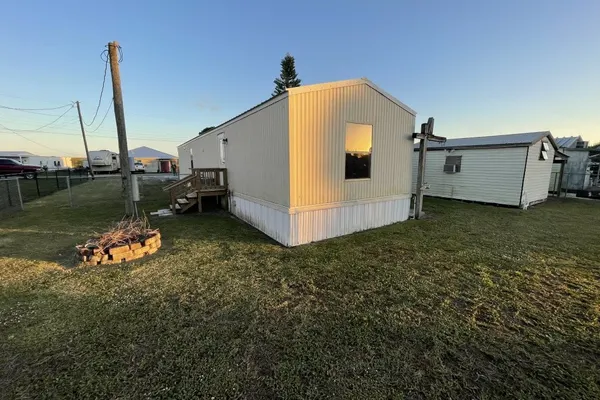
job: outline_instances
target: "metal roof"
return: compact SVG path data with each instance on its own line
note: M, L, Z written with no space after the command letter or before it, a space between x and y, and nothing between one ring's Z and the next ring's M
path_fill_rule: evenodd
M507 147L528 146L533 144L545 137L549 137L551 143L557 148L556 144L549 131L534 132L511 134L465 138L449 139L445 142L428 142L427 150L443 149L466 148L493 147ZM415 143L414 149L420 148L419 143Z
M559 148L568 148L575 147L578 141L583 141L582 137L580 136L573 136L569 137L555 138L556 143Z
M22 157L33 156L35 155L31 153L26 151L0 151L0 157Z
M129 157L144 158L167 159L175 159L178 157L144 146L129 150Z

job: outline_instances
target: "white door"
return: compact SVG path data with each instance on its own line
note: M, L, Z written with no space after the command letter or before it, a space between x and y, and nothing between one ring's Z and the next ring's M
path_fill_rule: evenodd
M220 161L221 164L224 165L226 160L225 155L225 150L224 133L219 133L217 136L217 141L219 149Z

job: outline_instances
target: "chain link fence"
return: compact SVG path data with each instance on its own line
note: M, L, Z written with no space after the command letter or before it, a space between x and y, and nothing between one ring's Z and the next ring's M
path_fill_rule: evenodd
M107 199L124 198L121 175L96 175L93 181L86 171L68 170L41 172L34 179L26 179L21 176L14 176L0 177L0 213L25 210L29 207L101 207L101 203ZM140 203L154 211L159 208L167 208L169 203L169 197L162 191L163 187L178 178L170 175L158 176L151 176L140 174L135 174L131 176L137 183L137 191Z
M27 179L20 175L0 177L0 211L7 210L15 210L24 209L27 203L32 201L49 195L59 191L66 190L70 192L72 187L88 182L91 178L85 170L67 169L59 169L61 170L46 171L38 173L31 179Z

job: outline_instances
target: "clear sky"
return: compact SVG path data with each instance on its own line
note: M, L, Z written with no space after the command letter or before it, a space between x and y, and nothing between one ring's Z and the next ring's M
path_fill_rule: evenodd
M176 145L196 135L205 126L216 125L268 98L273 90L273 80L279 73L279 60L289 51L295 58L298 73L304 84L366 77L417 111L417 126L431 116L436 117L436 133L449 137L474 136L544 130L550 130L556 137L581 134L586 140L600 141L600 0L410 1L391 0L381 1L205 1L195 0L157 1L103 1L21 0L2 4L2 60L0 64L0 105L25 108L47 108L80 100L85 121L92 120L99 96L104 66L100 54L110 40L118 40L124 52L121 72L130 149L145 145L176 155ZM45 146L35 144L6 129L21 130L36 129L50 122L67 109L48 111L43 115L0 109L0 150L25 150L44 155L84 155L75 109L53 125L35 132L18 131L21 135ZM117 149L114 116L112 109L103 125L89 137L90 149ZM113 90L108 82L99 116L92 128L96 128L108 106Z

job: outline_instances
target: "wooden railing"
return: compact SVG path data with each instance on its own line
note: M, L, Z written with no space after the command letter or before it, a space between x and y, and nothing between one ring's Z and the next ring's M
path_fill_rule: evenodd
M164 187L162 191L168 191L170 195L170 201L173 213L175 214L177 205L177 199L186 195L194 191L198 191L198 200L199 202L203 193L217 195L226 194L228 185L227 170L224 168L193 168L192 174L178 181L172 183Z
M168 191L170 196L170 200L171 208L174 215L176 213L177 199L178 198L185 195L195 189L195 175L189 175L189 176L168 185L163 188L163 191Z
M223 168L192 168L192 173L196 178L196 188L199 192L204 191L227 190L228 183L227 178L227 169Z

